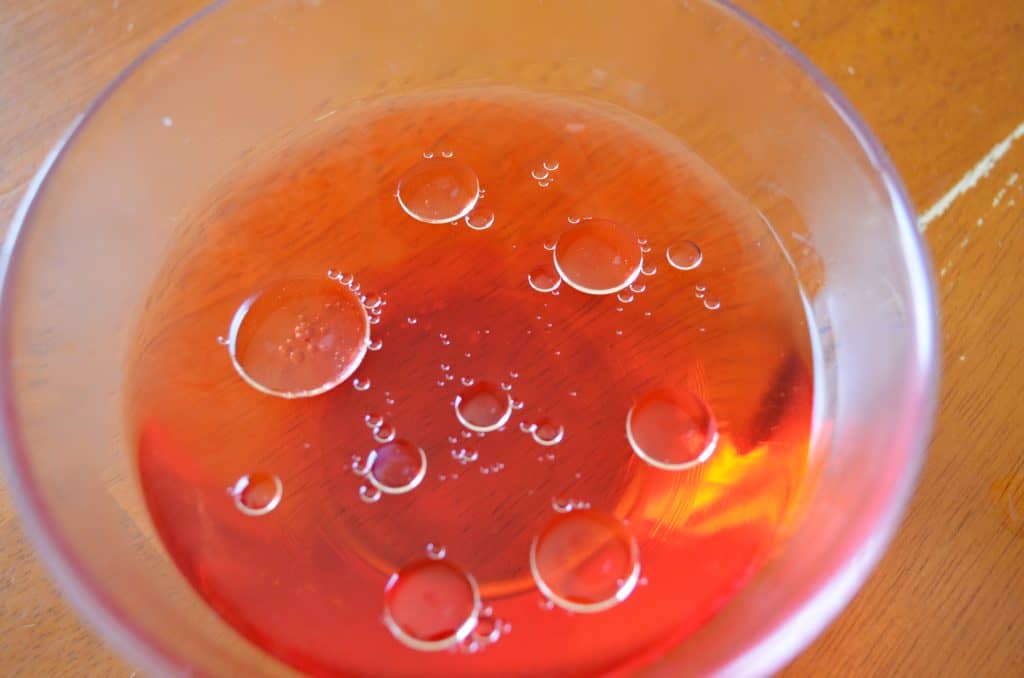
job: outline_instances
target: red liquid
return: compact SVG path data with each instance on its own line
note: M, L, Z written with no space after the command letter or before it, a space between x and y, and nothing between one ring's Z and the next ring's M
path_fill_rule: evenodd
M577 101L483 90L374 103L331 118L282 146L257 152L188 221L142 317L128 382L141 481L153 520L171 556L195 588L234 628L283 661L315 675L578 675L620 671L649 662L714 616L765 562L792 521L807 461L813 377L809 328L795 279L767 227L752 209L667 133L624 113ZM272 383L316 392L316 370L357 368L343 383L317 396L287 399L259 390L241 377L223 343L240 306L262 292L310 279L360 285L370 322L371 351L353 350L347 309L321 314L309 304L279 351L259 332L289 328L291 306L260 306L261 327L243 329L247 350ZM443 151L459 164L441 167L448 202L428 204L431 218L465 207L468 167L486 193L455 225L416 220L405 210L438 186L418 162ZM261 474L259 505L272 504L273 475L284 490L272 510L255 516L238 509L240 477ZM477 625L447 649L409 647L385 620L390 603L399 626L436 644ZM580 235L587 218L612 224ZM454 569L426 567L442 553ZM542 293L560 280L557 268L576 281ZM561 602L538 587L536 568ZM392 575L431 572L429 580ZM627 438L627 416L640 429Z

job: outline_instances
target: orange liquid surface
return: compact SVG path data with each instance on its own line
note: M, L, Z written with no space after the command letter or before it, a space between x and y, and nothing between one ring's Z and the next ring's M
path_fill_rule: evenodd
M149 513L171 557L201 596L238 631L280 660L313 675L585 675L624 672L651 661L713 617L771 556L794 519L807 465L814 374L807 320L796 281L768 227L754 210L672 136L628 114L586 102L500 90L479 90L378 101L340 112L247 159L186 221L142 316L128 371L129 417ZM468 214L436 224L409 216L417 204L439 218L457 207L473 174L483 191ZM632 275L629 285L607 295L602 292Z

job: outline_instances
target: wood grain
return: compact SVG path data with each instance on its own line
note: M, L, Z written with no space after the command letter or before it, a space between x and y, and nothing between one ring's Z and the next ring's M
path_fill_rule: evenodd
M1024 300L1020 272L1024 243L1024 141L1018 141L926 231L938 271L943 318L944 368L941 406L930 457L905 522L883 562L853 603L813 646L786 670L787 675L906 675L999 676L1024 675L1024 426L1024 355L1019 348L1024 330ZM1024 5L1018 0L967 3L955 1L851 0L842 3L807 0L744 0L741 4L793 42L844 90L889 150L922 213L1024 122ZM157 37L204 4L201 0L42 0L31 4L0 0L0 223L7 223L30 177L60 133L118 71ZM17 526L4 490L0 488L0 676L128 676L134 673L83 626L55 591Z

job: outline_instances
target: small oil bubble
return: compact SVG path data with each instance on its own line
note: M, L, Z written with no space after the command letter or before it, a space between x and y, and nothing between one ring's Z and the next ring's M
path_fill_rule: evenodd
M384 619L385 625L397 640L408 647L421 651L437 651L452 647L467 638L477 624L481 605L481 600L475 578L447 559L433 559L428 557L408 565L392 575L386 584Z
M684 470L708 461L716 448L718 435L714 420L706 404L695 395L687 391L675 391L667 389L654 389L636 399L626 418L626 436L633 450L643 460L654 467L666 470Z
M545 188L549 186L551 182L551 180L546 179L538 182L538 186L542 188Z
M382 496L381 490L375 487L365 485L361 485L359 489L359 496L362 501L369 504L378 502Z
M552 446L558 444L563 440L565 432L563 426L547 418L543 418L534 424L530 432L535 442L544 446Z
M574 510L585 510L591 508L591 504L586 501L568 498L554 498L552 501L552 509L559 513L567 513Z
M382 425L384 422L383 416L375 412L368 412L364 417L364 423L369 428L374 429Z
M224 336L218 336L216 340L219 345L224 346L229 346L230 342L228 338Z
M450 150L443 150L440 154L442 158L449 159L454 157L454 152Z
M573 288L584 293L596 295L614 294L633 283L640 271L642 257L634 235L620 226L610 221L599 219L589 219L571 227L560 235L553 254L553 264L560 277Z
M474 462L478 460L479 454L477 450L473 448L460 448L451 450L451 455L454 460L463 465L466 465Z
M365 460L359 455L353 455L351 458L350 468L353 473L358 476L366 476L369 472L369 466L370 459Z
M397 195L398 203L408 215L421 222L435 224L457 221L468 215L477 203L480 189L478 177L471 167L464 162L447 157L423 159L407 170L399 181Z
M371 310L380 307L383 303L383 299L381 295L375 292L371 292L362 295L361 298L364 308Z
M357 391L364 392L370 389L371 383L368 378L360 378L356 377L358 378L353 379L353 388Z
M618 293L617 297L618 301L624 304L631 303L634 299L633 293L625 290Z
M406 317L406 323L411 326L416 325L418 321L416 317L411 316Z
M559 513L567 513L573 510L574 502L570 499L553 498L552 505L553 510Z
M567 216L567 222L573 225L581 223L581 217L573 215ZM554 249L553 247L550 249Z
M646 284L640 280L636 280L628 289L635 294L640 294L646 291Z
M472 386L474 383L474 379L471 377L463 377L459 380L463 386Z
M528 276L528 284L536 291L546 293L556 291L561 284L562 280L552 264L541 264L533 269Z
M251 516L261 516L269 513L277 507L283 495L283 485L278 475L262 472L258 472L240 477L229 491L237 509L244 514Z
M461 424L472 431L485 432L496 430L507 422L511 415L512 408L510 396L498 386L488 381L481 381L473 385L464 388L455 399L454 406L456 417Z
M556 515L533 540L530 552L531 572L541 593L556 605L572 612L594 613L609 609L628 598L636 586L640 569L637 543L622 522L611 516L595 510L575 509Z
M552 172L559 170L559 164L557 160L547 160L542 163L543 169Z
M464 217L465 224L471 229L479 231L488 229L493 225L495 218L493 211L485 209L477 208Z
M720 300L716 297L708 296L704 298L703 303L704 307L709 310L718 310L721 306Z
M442 545L435 544L431 542L426 545L425 549L427 557L432 560L440 560L445 558L446 554L446 548Z
M549 171L542 169L533 169L531 173L532 178L538 181L541 181L549 178Z
M367 344L367 350L375 352L381 350L382 346L382 340L378 339L372 339Z
M402 494L410 491L419 485L425 475L427 467L426 455L420 447L404 439L398 439L381 445L371 452L369 480L377 489L389 494Z
M550 251L554 251L557 241L555 240L550 240L544 242L542 246L544 250Z
M395 439L397 431L393 425L385 422L374 428L372 434L374 440L379 443L387 443L392 441Z

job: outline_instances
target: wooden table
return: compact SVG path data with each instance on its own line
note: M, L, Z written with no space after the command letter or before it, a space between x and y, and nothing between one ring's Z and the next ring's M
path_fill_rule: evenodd
M938 274L943 321L943 382L941 406L930 456L918 491L896 540L873 576L848 609L786 672L791 675L1024 676L1024 381L1024 285L1020 284L1024 247L1024 4L1019 0L846 0L741 0L741 4L797 45L843 89L886 145L917 203ZM203 5L205 0L0 0L0 223L8 223L31 175L69 122L126 63L160 35ZM97 640L56 592L19 529L4 488L0 487L0 676L131 676L134 672Z

